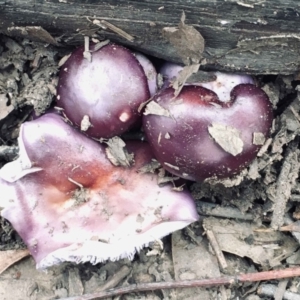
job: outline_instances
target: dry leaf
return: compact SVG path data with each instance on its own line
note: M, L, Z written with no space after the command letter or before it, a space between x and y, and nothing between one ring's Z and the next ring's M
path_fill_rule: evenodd
M28 39L37 40L41 42L43 42L54 45L58 45L58 44L55 38L47 31L41 27L39 26L14 26L7 28L7 30L11 36L18 36L20 35Z
M30 255L29 251L26 249L22 249L24 250L12 250L0 251L0 274L1 274L8 268L12 265L20 260L25 257Z
M81 119L81 123L80 127L81 131L87 131L92 125L89 119L89 116L88 115L84 115L82 121Z
M145 165L139 169L139 172L143 174L146 173L154 173L157 169L161 167L161 165L156 159L152 159L151 162Z
M208 127L209 134L213 137L216 142L227 152L235 156L239 154L243 151L243 142L241 138L240 137L240 131L237 129L233 127L221 124L213 123L212 122L212 126Z
M158 104L158 103L154 101L150 101L146 106L145 110L144 115L148 115L151 114L163 116L168 117L170 117L170 115L169 111L164 108Z
M202 57L202 54L204 50L204 46L205 42L202 36L193 26L189 26L185 24L185 13L183 12L180 22L178 27L167 27L163 28L163 35L174 47L177 51L177 53L181 58L184 64L188 65L191 63L199 63Z
M106 148L106 155L113 165L118 166L123 166L128 167L134 163L134 156L133 154L129 154L126 148L125 149L126 144L125 143L121 138L117 137L114 137L105 142L108 146L108 148Z
M195 73L199 70L200 64L191 64L193 65L186 66L180 71L174 82L172 82L172 87L173 87L175 91L174 93L174 97L177 97L179 94L182 88L190 76Z
M298 248L298 244L293 238L278 231L261 232L257 232L257 225L253 223L232 220L222 219L211 217L203 219L203 228L213 230L216 236L219 246L222 251L234 254L241 257L248 257L252 259L252 261L263 266L269 266L274 265L278 259L282 260L286 259L284 255L290 253L290 255Z
M264 144L266 140L266 139L263 133L259 132L254 132L253 135L253 139L252 143L255 145L259 145L260 146L264 145Z

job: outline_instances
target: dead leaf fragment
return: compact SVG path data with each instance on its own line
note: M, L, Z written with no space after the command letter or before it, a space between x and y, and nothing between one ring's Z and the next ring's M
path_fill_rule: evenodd
M193 65L186 66L180 71L174 82L172 82L172 87L173 87L175 91L174 93L174 97L177 97L179 94L182 88L185 84L188 78L193 74L198 72L200 65L201 64L191 64Z
M231 220L221 219L220 218L208 217L203 220L203 226L206 230L209 229L213 230L221 250L225 252L231 253L241 257L248 257L252 259L252 261L263 266L270 266L275 264L278 259L281 261L285 259L285 255L291 255L298 247L298 243L293 238L278 231L261 232L257 232L257 227L254 223Z
M11 36L21 36L25 38L43 42L54 45L58 45L58 44L55 38L47 31L43 28L39 26L14 26L12 27L8 27L7 30Z
M164 139L170 139L170 137L171 137L169 133L167 132L164 137L166 138Z
M145 165L139 169L139 172L143 174L146 173L155 173L156 170L161 167L161 165L156 159L152 159L151 162Z
M169 176L166 175L166 170L162 168L160 168L158 174L158 176L157 181L158 185L164 184L170 182L172 182L174 185L174 181L175 181L179 179L179 177Z
M158 103L154 101L150 101L146 106L145 110L144 115L147 115L152 114L161 116L170 117L170 115L169 111L164 108L158 104Z
M205 42L201 34L193 26L185 25L185 13L183 12L181 19L179 23L178 27L167 27L163 28L163 35L174 47L184 63L184 64L188 65L191 63L197 63L201 60Z
M233 127L226 125L214 123L212 123L212 126L208 127L208 129L209 133L218 144L227 152L235 156L239 154L243 151L243 142L241 138L240 137L240 131L237 129Z
M125 143L121 138L117 137L113 137L107 141L103 141L108 145L108 148L106 148L106 155L113 165L118 166L123 166L127 167L131 166L134 162L134 154L130 153L129 154L126 148L125 149L126 144Z
M1 274L8 268L23 258L30 255L29 251L26 249L22 249L24 250L12 250L0 251L0 274Z
M260 146L264 145L264 144L266 140L266 139L263 133L259 132L254 132L253 135L253 139L252 143L255 145L259 145Z
M81 120L81 125L80 127L81 131L87 131L92 125L89 119L89 116L88 115L84 115L82 121Z

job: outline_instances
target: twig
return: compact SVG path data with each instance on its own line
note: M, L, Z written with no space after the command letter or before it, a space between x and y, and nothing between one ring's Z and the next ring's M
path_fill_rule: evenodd
M222 250L221 250L215 235L213 231L209 229L207 229L206 232L207 237L214 251L219 263L222 270L226 270L228 266L225 258L223 254Z
M131 42L133 42L135 38L134 37L123 30L112 24L105 20L100 20L101 24L108 28L115 33L121 36Z
M115 287L127 276L128 276L131 271L131 270L128 266L124 265L125 266L122 266L120 270L115 273L111 278L100 287L96 289L96 293L111 289Z
M284 224L284 217L286 205L289 198L291 194L292 189L298 176L299 169L298 156L298 152L295 148L297 147L291 147L288 151L283 163L280 173L277 180L276 187L276 191L275 202L271 224L271 227L276 230Z
M290 225L294 222L292 218L286 213L284 218L284 222L286 225ZM293 231L291 232L293 236L297 241L300 245L300 233L298 232Z
M255 282L265 280L270 280L288 278L300 276L300 267L295 268L289 268L281 270L277 270L262 272L243 274L238 275L234 276L229 276L216 278L195 280L178 281L166 282L160 282L140 284L134 284L129 286L117 288L97 293L84 295L82 296L65 298L60 300L88 300L105 299L105 298L117 296L129 293L133 293L145 291L151 291L163 289L185 288L198 287L209 287L216 286L229 285L248 282ZM299 298L294 300L300 300Z
M282 300L287 287L288 281L287 279L280 281L274 295L274 300Z
M260 286L257 291L258 295L265 296L274 297L274 295L276 291L277 288L276 285L270 284L264 284ZM298 293L288 292L290 291L285 291L285 292L283 295L283 299L288 300L300 300L300 296Z
M214 216L219 217L223 217L236 219L247 220L254 220L254 215L249 213L247 213L243 214L238 208L230 207L222 207L222 206L211 203L201 201L197 201L197 204L196 202L198 213L201 215Z

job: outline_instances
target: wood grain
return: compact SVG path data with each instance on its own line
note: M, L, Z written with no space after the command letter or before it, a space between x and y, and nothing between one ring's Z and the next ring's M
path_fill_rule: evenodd
M300 61L299 51L300 41L300 2L296 0L211 0L186 1L184 0L170 1L151 0L139 1L109 0L105 1L89 0L50 0L46 1L38 0L12 0L0 1L0 32L11 36L26 36L26 26L39 26L48 32L58 41L59 45L77 45L83 43L83 36L88 35L97 38L107 38L160 58L177 62L182 62L176 50L165 38L162 33L162 28L177 26L183 11L186 15L186 24L194 26L203 36L206 44L204 55L206 59L200 68L250 73L255 74L297 74ZM119 28L135 38L132 42L107 27L93 24L94 19L98 23L103 20ZM27 38L45 40L43 34L38 32L33 36L27 32Z

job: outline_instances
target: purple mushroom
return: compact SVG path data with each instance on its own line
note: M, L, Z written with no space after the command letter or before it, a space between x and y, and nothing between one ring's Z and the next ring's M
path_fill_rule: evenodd
M226 102L220 101L216 93L203 87L192 85L184 86L179 95L174 97L174 88L167 88L161 91L154 97L154 102L148 103L143 120L143 125L147 138L158 161L170 172L180 177L196 181L202 181L211 177L224 178L237 174L253 160L270 132L273 118L271 104L264 91L252 84L239 84L230 92L230 101Z
M97 50L95 45L90 45L91 61L84 57L84 48L80 47L75 51L72 54L61 68L58 85L57 94L57 106L63 108L66 116L73 124L85 131L87 135L96 138L107 138L122 134L140 119L139 106L149 98L150 94L147 76L149 72L153 74L155 70L151 62L141 55L137 54L135 55L130 51L122 46L110 43ZM155 89L151 81L151 92ZM143 67L139 62L143 63Z
M140 168L149 163L153 156L148 144L140 142L131 142L127 144L128 151L134 154L134 165L130 167L116 167L107 159L105 147L82 134L67 124L57 114L47 114L35 120L24 123L21 127L19 140L20 158L7 164L0 171L1 204L3 208L1 215L9 221L27 245L39 268L44 268L65 261L98 263L109 259L132 258L134 253L149 243L185 226L198 219L194 202L189 193L185 191L181 192L174 191L171 185L158 186L156 174L139 172Z

